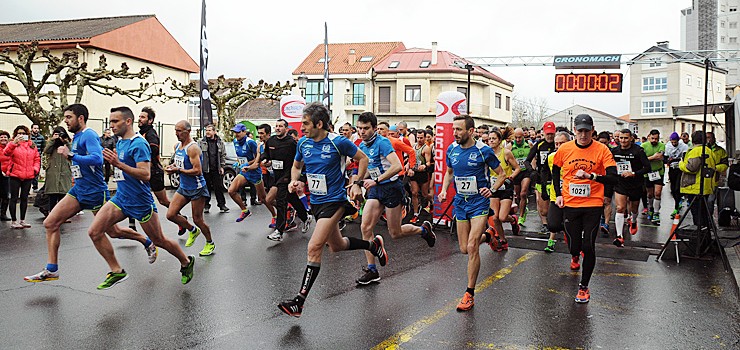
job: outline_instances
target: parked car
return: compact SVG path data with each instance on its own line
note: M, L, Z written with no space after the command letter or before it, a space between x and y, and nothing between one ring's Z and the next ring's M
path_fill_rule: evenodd
M226 160L224 168L224 173L222 176L222 181L225 189L229 188L237 173L237 172L234 166L238 162L238 158L233 143L229 142L224 142L226 153ZM179 174L175 173L169 176L171 186L175 187L179 187Z

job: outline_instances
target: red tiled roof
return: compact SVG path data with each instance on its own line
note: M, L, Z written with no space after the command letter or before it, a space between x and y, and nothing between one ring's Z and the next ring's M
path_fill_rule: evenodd
M618 117L618 119L623 120L629 122L631 121L630 116L629 114L625 114L625 115Z
M368 43L330 43L328 48L330 60L329 63L329 74L361 74L369 72L372 67L390 53L405 49L403 42L370 42ZM318 61L324 57L324 43L318 45L303 61L293 72L294 76L304 72L309 75L324 74L324 63ZM355 60L354 64L349 64L349 53L351 49L355 51ZM372 56L371 60L367 62L359 62L363 56Z
M413 48L393 53L375 65L375 71L380 74L385 73L433 72L446 72L467 74L467 70L459 67L454 63L459 62L463 65L470 62L453 53L446 51L437 51L437 64L424 68L419 67L422 61L431 61L432 53L431 49ZM484 76L497 81L503 84L513 87L513 84L501 78L482 67L476 66L470 74ZM390 63L394 61L399 61L397 68L389 68Z

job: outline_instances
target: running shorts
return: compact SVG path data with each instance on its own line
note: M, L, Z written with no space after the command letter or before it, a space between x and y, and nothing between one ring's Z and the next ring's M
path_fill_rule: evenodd
M457 221L467 221L473 218L480 217L487 217L490 210L490 200L480 195L476 195L474 196L470 196L466 198L461 198L456 196L453 202L454 206L454 214Z
M130 218L132 218L142 223L145 223L150 220L153 214L157 212L156 206L153 202L150 204L137 205L135 204L127 204L123 205L118 198L114 195L109 201L125 214L124 215Z
M109 191L107 190L86 194L82 194L77 192L77 186L73 186L67 194L76 199L78 202L82 210L91 210L96 213L110 197Z
M176 192L184 197L189 200L196 200L200 198L204 198L208 199L210 198L210 194L206 186L197 189L191 190L186 190L179 187Z

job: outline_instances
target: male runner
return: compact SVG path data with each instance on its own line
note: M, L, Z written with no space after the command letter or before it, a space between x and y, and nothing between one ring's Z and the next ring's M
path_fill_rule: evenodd
M528 192L531 182L530 173L525 166L525 163L531 148L529 144L525 139L524 129L519 128L514 129L514 142L512 143L511 152L517 161L521 171L513 178L514 192L518 197L519 208L518 223L520 225L524 225L526 220L528 210L527 208ZM530 162L530 169L531 167L531 160Z
M474 305L474 290L480 268L479 244L490 241L494 238L484 234L486 227L492 192L497 190L504 185L505 177L498 159L490 147L474 140L472 135L476 131L473 118L467 115L458 115L453 120L453 129L455 140L447 149L447 171L444 176L442 189L438 196L439 202L445 202L448 188L454 179L456 194L453 200L460 251L468 255L467 274L467 287L464 295L457 307L457 311L467 311L472 309ZM497 177L496 183L491 186L489 182L489 167L495 170Z
M206 239L206 244L198 255L203 256L212 255L215 248L212 238L210 228L204 220L203 215L205 205L211 198L202 171L202 151L191 137L191 124L184 120L175 124L175 131L178 141L173 158L174 162L163 169L169 174L179 173L180 177L179 187L173 197L167 212L167 219L181 227L188 227L189 236L185 244L186 248L192 246L197 236L202 232ZM183 207L190 202L192 217L195 225L191 226L184 217L178 214Z
M422 195L427 201L427 205L433 201L433 197L428 197L429 191L428 187L430 180L429 172L427 168L433 163L431 149L426 143L425 138L426 132L422 129L418 129L416 135L417 142L414 146L414 150L416 155L416 163L412 169L409 169L413 216L410 222L414 223L418 222L418 217L421 211L419 192L420 190Z
M164 249L177 258L181 264L182 283L186 284L192 279L195 256L188 257L176 242L165 237L159 222L156 206L150 193L151 189L149 185L151 154L147 141L133 129L134 115L128 107L112 107L109 119L112 131L120 138L116 147L116 152L107 149L103 149L103 158L115 167L114 178L117 182L117 193L102 207L89 228L88 233L98 251L111 268L104 281L97 288L106 290L129 277L118 263L112 246L104 231L127 217L132 217L139 221L144 232L151 238L155 245Z
M552 184L551 178L548 174L546 162L548 154L555 151L554 138L556 130L555 126L553 122L545 122L543 127L544 135L544 139L537 142L530 150L529 154L525 160L524 165L530 173L536 173L531 162L535 159L537 168L536 172L538 180L535 185L537 206L542 225L540 232L544 234L549 233L550 230L547 227L547 212L549 205L549 198L548 191L546 187Z
M548 227L550 234L547 245L544 250L548 253L555 252L556 236L559 233L564 231L563 219L563 209L556 204L556 198L554 186L548 186L549 196L550 200L547 217ZM553 162L554 157L561 145L571 140L571 137L569 133L565 131L558 131L554 139L555 145L555 151L548 155L548 171L550 171L550 176L552 176ZM559 180L562 189L562 172Z
M324 246L328 244L330 251L356 250L361 249L373 252L379 259L381 266L385 266L388 257L383 244L383 238L379 235L369 242L352 237L344 237L340 234L338 223L340 219L357 211L347 200L344 185L344 177L342 173L342 158L347 156L357 160L359 165L358 172L359 179L365 177L368 164L368 157L349 140L331 132L329 110L319 102L314 102L303 108L302 131L305 136L299 140L291 173L291 182L288 188L291 192L304 185L299 180L304 163L311 197L310 195L311 209L317 223L307 247L307 265L298 295L294 298L279 303L277 308L291 316L300 318L306 298L320 271L321 257ZM351 185L351 196L356 199L362 196L362 191L358 183Z
M639 211L640 198L645 189L644 175L651 171L651 165L642 147L634 144L632 135L630 129L625 129L620 132L620 146L610 149L617 168L617 175L619 175L619 179L614 189L615 193L615 201L617 208L617 213L615 217L616 233L617 236L613 242L616 247L624 247L623 231L625 220L625 216L629 213L630 217L628 221L629 230L632 235L636 234L638 229L637 224L637 218Z
M604 188L604 203L603 214L601 218L600 224L600 228L604 237L608 237L609 233L609 223L611 219L613 210L612 207L612 199L614 195L614 187L605 183ZM597 141L605 145L611 149L613 148L609 144L611 137L608 131L603 131L599 133L598 132Z
M374 237L373 230L383 212L387 210L387 224L390 235L394 239L418 235L426 241L429 247L433 247L436 241L436 237L429 222L425 221L420 227L410 224L401 225L404 196L404 189L398 175L402 168L401 162L392 145L390 140L378 134L377 129L378 124L376 116L371 112L363 112L358 118L356 126L360 137L363 141L359 146L360 150L368 156L368 178L361 178L356 183L363 186L367 191L367 200L364 207L361 227L363 239L370 240ZM368 267L363 269L363 273L355 282L363 285L379 281L380 277L375 262L375 256L370 252L366 252Z
M75 183L68 193L52 210L44 221L48 253L47 265L42 271L34 275L23 277L27 282L41 282L59 279L58 260L58 253L60 245L60 227L65 221L74 216L81 210L92 210L95 215L109 197L108 187L104 179L102 146L96 132L86 126L89 115L88 109L83 104L71 104L64 109L64 118L69 131L74 133L74 137L71 150L64 146L60 146L56 152L65 155L72 161L71 168ZM148 255L150 263L154 263L157 257L157 249L150 239L128 228L121 228L116 225L107 226L109 236L134 240L143 244Z
M297 216L302 220L301 232L306 233L310 228L312 219L301 201L295 191L288 191L288 186L290 182L291 171L296 153L297 144L293 138L287 135L288 122L283 119L278 119L275 128L275 134L265 141L265 150L262 155L264 159L272 168L274 172L274 183L273 187L276 192L276 201L277 217L275 231L266 238L275 241L282 241L284 233L287 230L286 225L286 218L289 202L296 211Z
M648 207L647 219L655 225L660 225L660 217L661 197L664 180L663 179L665 167L663 161L663 156L665 152L665 144L660 141L660 132L654 128L649 134L648 141L641 144L651 164L651 172L645 175L645 180L647 189Z
M679 212L683 196L680 191L681 187L681 176L682 172L679 167L679 163L686 153L688 152L689 148L686 144L680 141L680 138L677 132L673 132L669 138L670 142L666 144L665 162L668 166L668 172L671 194L674 200L674 210L671 215L671 219Z
M267 208L272 216L276 216L274 207L266 199L265 189L260 168L260 156L257 143L252 139L247 137L247 130L244 124L238 123L231 129L235 133L235 137L233 141L238 159L238 163L240 170L232 182L228 190L229 194L236 204L240 207L241 211L240 215L235 222L240 222L251 215L251 213L241 198L240 190L247 185L247 182L251 183L256 190L259 199Z
M259 142L258 146L260 155L260 170L266 194L264 202L269 203L274 208L276 196L277 196L277 189L274 185L274 172L270 165L264 161L263 157L265 150L265 143L270 138L272 133L270 125L265 123L258 126L257 131ZM274 229L276 225L276 217L274 214L268 227Z

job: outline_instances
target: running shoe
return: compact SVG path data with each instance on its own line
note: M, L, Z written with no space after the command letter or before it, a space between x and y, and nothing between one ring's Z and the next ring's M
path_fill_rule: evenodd
M644 215L646 215L648 212L648 208L644 208L641 213Z
M107 275L105 280L99 285L97 287L98 290L105 290L109 289L115 285L127 279L128 277L127 273L123 269L122 272L118 273L109 272Z
M181 267L180 271L182 275L181 280L182 284L186 284L190 282L192 280L194 271L195 256L188 256L189 260L189 264L185 267Z
M309 231L313 220L313 217L310 215L308 215L306 220L301 224L301 233L305 234L306 233Z
M178 236L181 236L185 234L187 230L186 229L185 227L182 227L178 225ZM187 220L188 217L183 215L182 216ZM135 228L134 229L135 231Z
M386 251L384 247L383 237L377 234L372 241L375 249L372 252L378 259L381 266L385 266L388 260L388 256Z
M31 228L31 225L24 220L22 220L18 223L24 228Z
M590 292L588 287L583 286L579 286L579 290L576 297L575 298L575 302L580 303L588 303L590 299Z
M229 208L225 206L220 206L222 207L219 207L221 213L225 213L229 212L230 209Z
M425 233L422 233L421 237L426 241L429 247L434 247L434 246L436 242L436 236L434 232L433 233L432 225L429 221L425 221L421 224L425 231Z
M678 216L679 211L678 209L674 209L674 210L671 214L671 216L672 218L676 216L677 214Z
M10 226L11 228L16 229L21 229L25 227L21 224L15 221L13 221Z
M574 271L576 271L580 269L579 257L577 256L571 258L570 269Z
M635 235L638 231L637 221L633 222L631 218L629 220L628 218L628 222L630 233L631 235Z
M544 250L545 252L550 253L555 252L555 247L556 241L552 239L549 239L547 245Z
M40 272L34 275L24 277L24 280L28 282L40 282L58 280L59 278L59 273L58 271L54 272L51 272L46 269L45 269Z
M467 311L472 309L474 305L474 296L467 292L465 292L465 293L459 304L456 306L457 311Z
M657 213L652 217L652 219L651 221L653 225L660 226L660 218L658 214Z
M375 271L371 270L366 267L362 267L363 275L356 279L356 283L362 285L367 285L371 283L378 283L380 280L379 272L376 269Z
M152 243L148 246L150 247L145 247L145 250L148 256L148 260L149 264L153 264L156 260L158 255L158 248Z
M252 215L249 209L242 210L240 215L236 220L236 222L240 222Z
M213 254L215 249L215 243L211 242L211 243L206 242L205 246L204 247L199 253L200 256L209 256Z
M498 251L508 251L509 246L507 241L503 239L500 240Z
M541 228L539 233L545 235L549 235L550 232L548 226L546 224L542 224Z
M276 226L276 217L272 217L271 223L268 226L268 228L274 229Z
M194 229L192 231L188 230L189 232L189 236L185 244L186 247L189 247L193 245L196 239L201 233L201 232L200 228L194 225Z
M430 204L426 204L428 205L424 207L424 211L426 211L428 213L432 212L431 211L431 206Z
M210 206L205 206L204 209L204 213L209 213L210 211Z
M609 225L605 223L604 223L600 225L600 227L601 231L604 236L608 236L609 234Z
M517 215L512 215L513 219L514 219L511 223L511 227L512 233L513 235L518 236L520 233L521 229L518 222L518 218Z
M344 220L340 220L338 223L339 230L341 231L346 227L347 223L346 219L342 219Z
M489 227L485 230L489 235L490 239L487 243L492 250L493 251L500 251L498 250L499 246L499 242L500 243L493 228L494 227Z
M648 211L647 214L647 219L648 221L652 221L653 217L653 213L654 214L652 211Z
M290 222L292 223L287 224L285 230L286 231L290 231L295 229L299 226L294 222Z
M525 226L527 211L525 210L521 217L518 218L518 224L521 226Z
M613 242L613 243L616 247L620 247L620 248L624 247L624 238L622 237L616 237Z
M296 317L297 318L301 316L303 307L303 303L300 297L297 296L293 299L287 300L279 303L278 308L283 312L290 316Z
M277 230L274 231L274 232L267 236L267 239L278 242L281 242L283 239L283 233L282 233Z
M410 218L410 223L417 223L419 219L418 216L418 214L415 214L412 218L411 220Z

